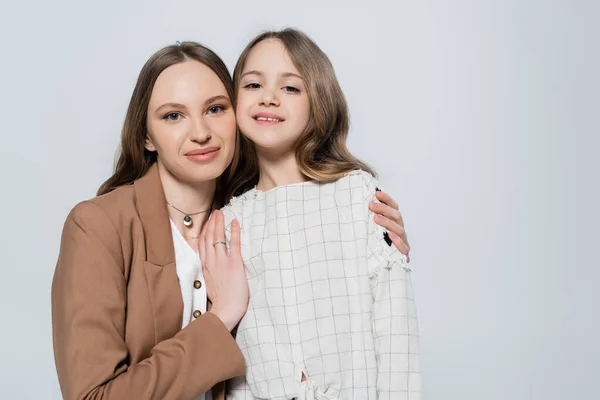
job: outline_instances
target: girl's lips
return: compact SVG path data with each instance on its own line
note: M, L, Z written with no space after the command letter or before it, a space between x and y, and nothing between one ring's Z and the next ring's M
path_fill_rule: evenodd
M270 125L279 123L284 121L286 120L282 117L276 114L267 112L261 112L252 116L252 117L257 123L262 124L268 124Z
M216 157L219 153L220 149L218 148L211 148L209 149L197 150L187 153L186 156L189 160L196 162L203 162L208 161Z
M256 124L265 125L275 125L279 124L283 122L283 120L271 119L254 118L254 120L258 123Z

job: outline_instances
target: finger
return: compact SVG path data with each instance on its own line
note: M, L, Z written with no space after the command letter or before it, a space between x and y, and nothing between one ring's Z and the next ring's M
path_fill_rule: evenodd
M235 218L231 223L231 228L230 251L230 255L241 258L241 253L240 230L240 226L238 221Z
M392 232L390 232L389 236L392 241L394 245L400 252L408 257L409 256L410 248L407 243L403 241L400 237Z
M215 254L217 257L227 255L226 245L221 243L225 241L224 215L221 211L217 210L214 213L214 221L213 242L215 250Z
M204 266L206 262L206 255L205 236L206 226L208 222L206 222L201 232L200 236L198 240L198 247L201 264Z
M407 242L406 233L404 227L385 217L380 215L375 215L374 219L377 224L385 228L391 233L393 233L400 237L403 241Z
M204 223L200 234L199 243L199 251L201 259L202 264L204 264L206 260L206 236L207 228L209 223L209 219L207 219Z
M377 191L376 193L376 197L383 203L397 210L399 209L398 205L390 195L385 192L381 191Z
M214 221L215 217L213 212L209 218L206 229L205 238L205 243L206 261L207 267L212 268L215 264L215 255L214 246L212 245L213 241L214 227Z
M398 210L387 205L386 204L371 202L369 206L369 209L376 214L380 214L384 216L398 224L404 227L404 222L401 214Z

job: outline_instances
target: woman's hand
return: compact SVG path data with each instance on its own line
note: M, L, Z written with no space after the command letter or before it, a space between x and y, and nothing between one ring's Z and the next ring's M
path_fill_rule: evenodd
M410 261L409 254L410 250L404 225L402 216L398 209L398 205L387 193L380 191L376 191L376 197L382 203L371 202L369 206L370 210L375 213L375 222L389 231L389 238L402 254L406 255Z
M224 222L224 214L219 210L213 212L203 229L199 241L199 249L207 291L208 298L212 301L212 307L210 311L221 319L221 320L230 331L236 326L246 312L249 299L249 292L246 274L241 254L240 241L240 226L238 220L233 220L231 224L231 238L229 252L226 246Z

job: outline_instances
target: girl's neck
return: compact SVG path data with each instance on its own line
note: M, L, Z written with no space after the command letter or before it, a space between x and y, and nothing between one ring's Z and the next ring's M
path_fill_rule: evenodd
M293 151L283 156L271 157L257 149L257 153L260 173L257 189L263 191L271 189L278 186L304 182L310 180L299 171L298 165Z
M158 165L159 174L165 195L166 201L173 206L167 206L169 215L181 233L191 243L188 237L195 237L199 236L204 222L209 214L215 192L216 184L216 180L190 183L179 180L172 174L159 162ZM186 214L192 218L192 226L184 226L183 219Z

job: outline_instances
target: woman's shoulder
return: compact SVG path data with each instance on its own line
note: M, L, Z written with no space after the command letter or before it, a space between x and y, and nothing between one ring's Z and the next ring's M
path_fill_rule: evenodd
M67 221L71 220L81 227L98 228L103 231L115 229L116 224L122 225L121 222L134 218L137 215L135 203L135 193L132 185L127 185L118 188L108 193L82 201L75 205L68 214Z

